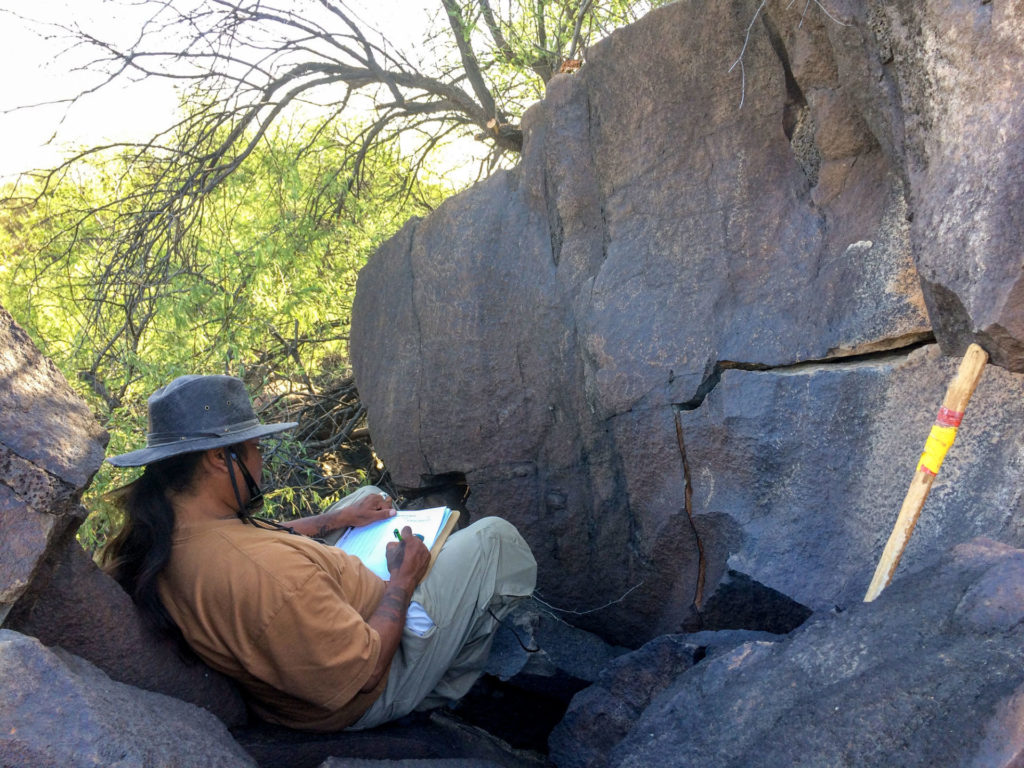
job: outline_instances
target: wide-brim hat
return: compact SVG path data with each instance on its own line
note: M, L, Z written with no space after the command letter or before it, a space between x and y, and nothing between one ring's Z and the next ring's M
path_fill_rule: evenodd
M261 423L254 410L244 384L239 378L223 375L186 375L178 378L153 393L148 400L149 428L146 447L105 459L111 464L121 467L141 466L184 453L196 452L239 443L281 432L296 427L297 422Z

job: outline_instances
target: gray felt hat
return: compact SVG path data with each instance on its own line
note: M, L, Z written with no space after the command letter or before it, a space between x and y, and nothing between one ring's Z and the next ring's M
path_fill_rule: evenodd
M185 375L158 389L148 399L149 429L146 448L107 458L108 462L116 466L127 467L141 466L184 453L201 451L242 442L280 432L298 426L295 422L263 424L258 420L243 382L239 378L223 375Z

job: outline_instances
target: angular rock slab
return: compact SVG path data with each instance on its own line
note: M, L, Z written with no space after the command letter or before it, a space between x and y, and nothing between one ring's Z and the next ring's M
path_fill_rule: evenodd
M948 353L961 354L971 340L981 342L996 363L1018 372L1024 371L1024 181L1024 27L1024 1L959 3L942 0L877 3L877 20L889 42L892 60L886 68L901 105L905 125L902 141L914 220L912 226L915 258L926 289L925 296L938 339Z
M531 599L520 602L502 622L496 633L484 672L505 681L521 676L552 678L556 676L570 677L590 683L595 681L603 668L616 657L626 652L624 648L611 646L592 634L571 626L535 601Z
M710 595L725 569L736 571L817 611L861 601L897 515L939 405L958 364L931 344L911 354L853 363L803 366L764 372L729 370L699 408L682 414L692 488L695 523L703 538L730 542L727 550L708 551L706 594ZM1024 486L1019 482L1024 465L1024 377L989 364L985 370L896 573L896 579L931 562L955 544L982 534L1024 547Z
M657 634L700 626L691 606L698 589L698 543L686 512L684 470L675 408L699 400L724 362L771 366L899 346L931 334L911 255L903 178L864 120L840 131L855 108L848 92L821 79L816 100L802 95L775 35L752 34L744 52L744 77L729 73L757 7L704 2L669 4L591 48L581 72L550 81L546 98L524 116L525 144L521 164L445 202L427 219L410 223L375 254L360 274L353 312L350 354L378 450L399 486L412 488L441 475L461 475L471 488L470 514L500 514L519 526L539 558L541 591L561 607L589 611L580 624L633 647ZM822 31L808 43L837 72L830 35ZM861 30L837 26L842 44L869 55ZM824 131L795 130L794 114L811 126L817 109Z
M146 624L130 598L115 581L99 569L77 541L71 538L52 555L47 579L38 578L33 590L22 598L8 616L5 627L35 637L48 646L57 646L95 665L116 681L171 696L204 708L216 715L229 727L245 724L247 717L244 702L235 683L198 660L185 662L174 643L155 634Z
M256 766L253 760L234 742L224 725L211 714L173 698L140 690L113 681L94 666L72 655L51 651L34 639L9 630L0 630L0 723L0 764L17 768L38 768L62 766L144 767L153 766L242 768Z
M684 672L704 658L730 652L737 646L752 642L772 643L781 640L782 636L765 632L741 630L705 631L683 635L664 635L651 640L639 649L615 659L602 670L593 685L579 692L572 700L561 722L552 731L548 740L550 760L560 768L598 768L604 765L613 747L627 735L635 723L658 694L670 685Z
M0 484L0 530L4 534L0 546L0 625L20 596L28 589L38 566L60 526L58 518L26 506L22 498L5 485Z
M513 750L506 744L482 730L468 725L441 708L430 712L416 713L370 730L329 733L308 733L266 725L234 731L236 738L257 761L261 768L293 768L300 766L340 767L349 765L442 766L470 766L512 768L546 768L548 764L540 753Z
M83 401L71 389L53 363L43 356L7 311L0 307L0 533L0 623L28 587L50 547L77 529L86 512L77 502L103 460L107 436Z
M5 447L21 458L38 466L69 486L80 489L86 485L102 462L107 438L84 401L69 387L66 380L50 360L44 357L7 311L0 307L0 436ZM52 500L48 495L25 498L30 503L41 507Z
M549 741L551 758L559 768L591 768L602 764L609 751L626 735L653 698L681 674L692 667L697 659L698 646L687 642L686 635L665 635L650 641L639 649L615 660L601 672L596 684L578 693L573 699L565 717L552 733Z
M1024 552L990 540L976 540L958 547L938 565L895 582L873 604L858 603L842 614L825 615L796 631L789 640L776 643L749 643L698 665L681 676L651 704L606 762L610 766L695 765L717 768L788 766L1009 766L1024 758L1024 735L1014 718L1019 716L1024 687L1024 607L1006 599L1024 589ZM1001 602L1001 610L977 610Z

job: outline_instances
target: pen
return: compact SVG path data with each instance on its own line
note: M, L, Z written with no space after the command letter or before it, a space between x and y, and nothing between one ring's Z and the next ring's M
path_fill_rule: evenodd
M402 539L399 529L395 528L393 532L395 540L401 541ZM424 542L424 536L420 534L414 534L414 536Z

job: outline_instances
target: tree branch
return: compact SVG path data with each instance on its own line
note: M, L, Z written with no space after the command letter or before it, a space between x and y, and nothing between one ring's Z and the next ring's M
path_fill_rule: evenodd
M477 58L472 48L469 37L468 30L456 0L441 0L447 13L450 25L454 34L460 57L465 73L481 106L489 118L502 120L503 116L498 113L494 99L483 78Z

